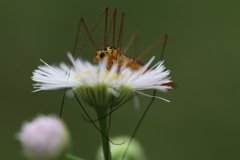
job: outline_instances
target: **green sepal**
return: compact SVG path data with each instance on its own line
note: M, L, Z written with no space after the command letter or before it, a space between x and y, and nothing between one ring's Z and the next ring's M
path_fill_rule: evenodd
M117 90L116 89L117 95L117 96L109 92L108 89L112 87L105 83L99 83L90 87L88 86L83 86L74 89L77 96L81 99L88 105L94 108L99 107L109 108L118 106L129 94L132 90L131 88L122 86Z

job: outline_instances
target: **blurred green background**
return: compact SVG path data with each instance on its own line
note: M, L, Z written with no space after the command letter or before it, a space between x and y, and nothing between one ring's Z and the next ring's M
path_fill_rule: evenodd
M240 56L239 50L240 34L240 1L193 1L189 0L175 1L150 0L146 1L133 1L125 0L111 1L71 0L67 1L29 0L0 1L1 19L0 41L1 63L1 104L0 119L1 134L0 139L1 159L22 159L19 143L14 139L14 135L20 128L23 121L29 120L39 113L59 113L63 91L43 91L31 94L33 84L31 80L32 72L40 63L39 58L50 64L63 61L68 62L66 52L72 50L79 18L84 17L87 24L91 29L104 7L109 6L110 16L115 6L118 10L118 21L122 12L126 13L123 35L123 47L127 42L134 29L140 29L139 52L143 52L160 37L168 32L169 37L164 56L166 68L171 70L171 76L177 87L167 93L158 92L158 96L171 100L170 104L160 100L156 100L137 133L136 137L142 144L149 159L154 160L162 159L167 160L211 160L215 159L232 160L240 159L240 129L239 86L238 82L240 70L239 64ZM84 121L81 117L82 111L74 98L67 98L63 114L63 118L67 123L72 134L73 142L70 152L89 160L93 160L100 142L98 131L90 124ZM114 111L111 132L111 136L124 135L131 135L150 98L140 96L141 110L135 110L132 101L115 112ZM94 49L89 42L81 56L85 59L92 61L95 54ZM102 33L103 20L92 35L102 48L103 31ZM140 60L145 63L154 55L159 56L162 45L159 45ZM81 29L79 47L87 36ZM132 47L127 54L134 57L134 47ZM94 113L89 109L90 114L95 117Z

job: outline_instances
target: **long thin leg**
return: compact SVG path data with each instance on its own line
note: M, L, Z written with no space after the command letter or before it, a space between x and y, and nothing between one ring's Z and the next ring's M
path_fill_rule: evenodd
M165 37L163 45L162 50L160 57L160 60L163 60L164 54L165 49L168 36L167 34L164 35Z
M112 118L112 114L109 115L108 124L108 134L107 135L109 139L110 133L110 127ZM113 108L113 100L110 108L110 112L108 113L112 112ZM108 147L111 147L109 145L108 143ZM108 152L106 153L108 154ZM108 157L108 155L106 156Z
M113 17L114 17L114 15L112 17L110 22L109 28L107 32L107 37L106 37L106 45L104 47L106 47L110 35L110 32L113 24L114 18ZM114 12L116 12L116 9L114 9ZM114 13L113 14L114 14Z
M116 23L116 11L117 11L115 7L113 14L113 30L112 35L113 33L112 38L112 47L114 47L115 37Z
M107 134L108 138L110 133L110 128L112 116L112 114L109 115L108 126L108 136ZM112 102L109 113L113 110L113 100Z
M137 33L136 37L134 41L134 47L135 45L134 49L135 48L134 54L135 53L134 57L137 57L139 52L139 46L140 48L139 39L140 39L139 35L140 35L138 30L138 35Z
M89 116L87 112L84 108L77 96L75 92L74 93L74 94L79 104L83 110L84 112L92 123L97 130L111 143L115 145L120 145L124 143L125 142L118 144L116 144L111 141L108 137L108 136L103 133L102 132L96 125L92 120L90 116Z
M124 158L127 152L132 141L136 134L136 133L138 130L140 126L140 125L145 117L147 113L155 99L156 91L157 90L154 90L152 99L151 100L145 111L139 121L136 127L137 128L135 128L130 140L126 149L123 155L122 160L124 160Z
M104 34L104 44L103 48L106 47L107 43L107 33L108 19L108 8L106 11L105 17L105 21Z
M105 118L110 115L115 111L126 103L134 97L132 96L131 96L122 103L118 106L111 110L110 111L109 113L102 117L97 119L91 120L94 122L98 121ZM87 122L91 123L91 121L88 121L82 114L82 118Z
M76 54L75 53L78 41L80 29L81 23L79 20L76 36L74 46L72 51L72 55Z
M124 160L124 158L130 146L132 141L136 134L142 122L149 110L152 104L156 98L155 99L156 94L156 90L153 90L153 93L152 98L149 104L144 112L137 125L136 128L135 128L130 140L126 149L123 155L122 160ZM163 60L163 57L165 48L168 35L166 34L157 41L149 48L141 55L137 58L137 60L135 58L135 62L148 52L149 51L164 39L164 42L162 50L160 57L160 60Z
M165 39L165 41L163 45L164 45L163 50L164 52L166 41L166 40L168 36L166 33L164 36L163 36L158 40L144 52L138 57L129 64L128 65L128 66L131 65L131 64L136 62L141 58L152 49L163 40ZM163 57L163 52L160 54L162 54L161 57Z
M108 12L108 7L106 7L103 11L98 19L95 24L91 31L92 32L89 32L87 27L82 17L80 20L80 23L82 23L84 27L86 32L87 32L88 36L84 44L83 45L75 58L77 58L80 54L87 43L89 39L90 39L96 51L98 50L98 49L95 44L92 38L92 36L91 36L96 27L104 14L105 12L107 18ZM105 22L106 24L106 19Z
M62 100L60 110L59 116L61 119L62 116L63 108L65 100L66 92L67 88L65 88L64 91Z
M98 50L91 36L96 27L104 14L104 13L106 14L105 21L105 31L107 28L106 29L107 25L108 9L108 7L106 7L102 12L100 16L96 22L92 30L90 31L92 32L89 32L83 19L83 18L80 19L78 25L76 36L73 49L72 54L73 55L74 55L78 41L80 29L81 24L83 24L86 31L88 35L88 36L84 44L83 45L75 58L76 59L80 54L87 43L89 39L90 39L96 51L97 50ZM66 88L65 88L61 104L60 115L61 118L62 114L65 98L66 92ZM71 65L70 64L69 70L71 69ZM106 40L106 35L105 38Z
M132 43L136 38L139 34L139 31L137 30L138 31L134 31L129 40L127 44L123 50L123 52L125 55L128 50Z
M117 46L115 47L119 48L121 44L122 40L123 24L124 22L125 13L122 13L122 15L121 19L119 32Z
M109 139L110 131L111 120L112 118L112 114L110 114L108 121L108 130L107 133L108 131L107 136ZM112 111L113 105L113 100L110 108L110 113ZM107 145L107 146L109 150L110 145L109 147L109 142ZM108 156L108 151L107 153L107 158Z

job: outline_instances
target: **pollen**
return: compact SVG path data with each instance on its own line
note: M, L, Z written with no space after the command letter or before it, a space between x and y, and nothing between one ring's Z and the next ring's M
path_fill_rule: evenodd
M99 77L103 75L101 74L104 74L104 76L109 77L110 71L106 70L108 71L105 71L105 73L99 73L98 76ZM111 77L112 77L112 80L116 80L119 76L119 74L118 73L114 73Z
M76 73L74 77L75 80L81 80L82 78L81 74L80 73L76 71ZM92 75L92 72L90 71L85 71L84 74L88 75Z
M74 77L75 80L80 80L81 78L81 74L80 76L79 72L76 72L75 76Z
M103 77L101 76L108 77L110 76L110 71L106 70L107 71L100 72L98 73L98 77ZM122 78L122 76L117 73L114 73L111 77L112 80L117 80L118 78ZM81 74L80 73L76 71L76 73L74 77L75 80L81 80L82 78ZM87 71L83 72L83 74L90 76L93 74L91 71Z

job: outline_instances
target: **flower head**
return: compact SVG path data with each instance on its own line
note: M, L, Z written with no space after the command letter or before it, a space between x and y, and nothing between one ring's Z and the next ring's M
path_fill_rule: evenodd
M51 66L44 62L45 66L39 66L38 69L33 72L32 80L38 82L34 85L37 90L36 91L42 90L46 90L66 88L72 88L77 95L81 97L86 103L93 107L103 107L116 106L124 100L124 99L130 92L135 91L149 89L155 89L165 91L171 87L164 85L165 84L171 82L168 76L170 72L168 71L164 71L165 67L161 64L164 62L159 62L149 69L148 68L152 61L153 61L154 57L144 66L138 70L133 70L128 67L123 67L119 70L118 64L113 65L110 70L107 70L107 59L105 59L97 65L93 65L88 62L78 59L75 60L69 52L68 56L72 64L71 68L64 63L62 63L58 66Z
M69 133L65 125L60 119L55 116L51 115L47 116L41 115L37 117L31 122L24 123L22 127L20 132L17 134L17 138L21 143L25 155L28 159L35 160L49 160L58 159L61 154L63 154L63 153L68 146L70 139Z

